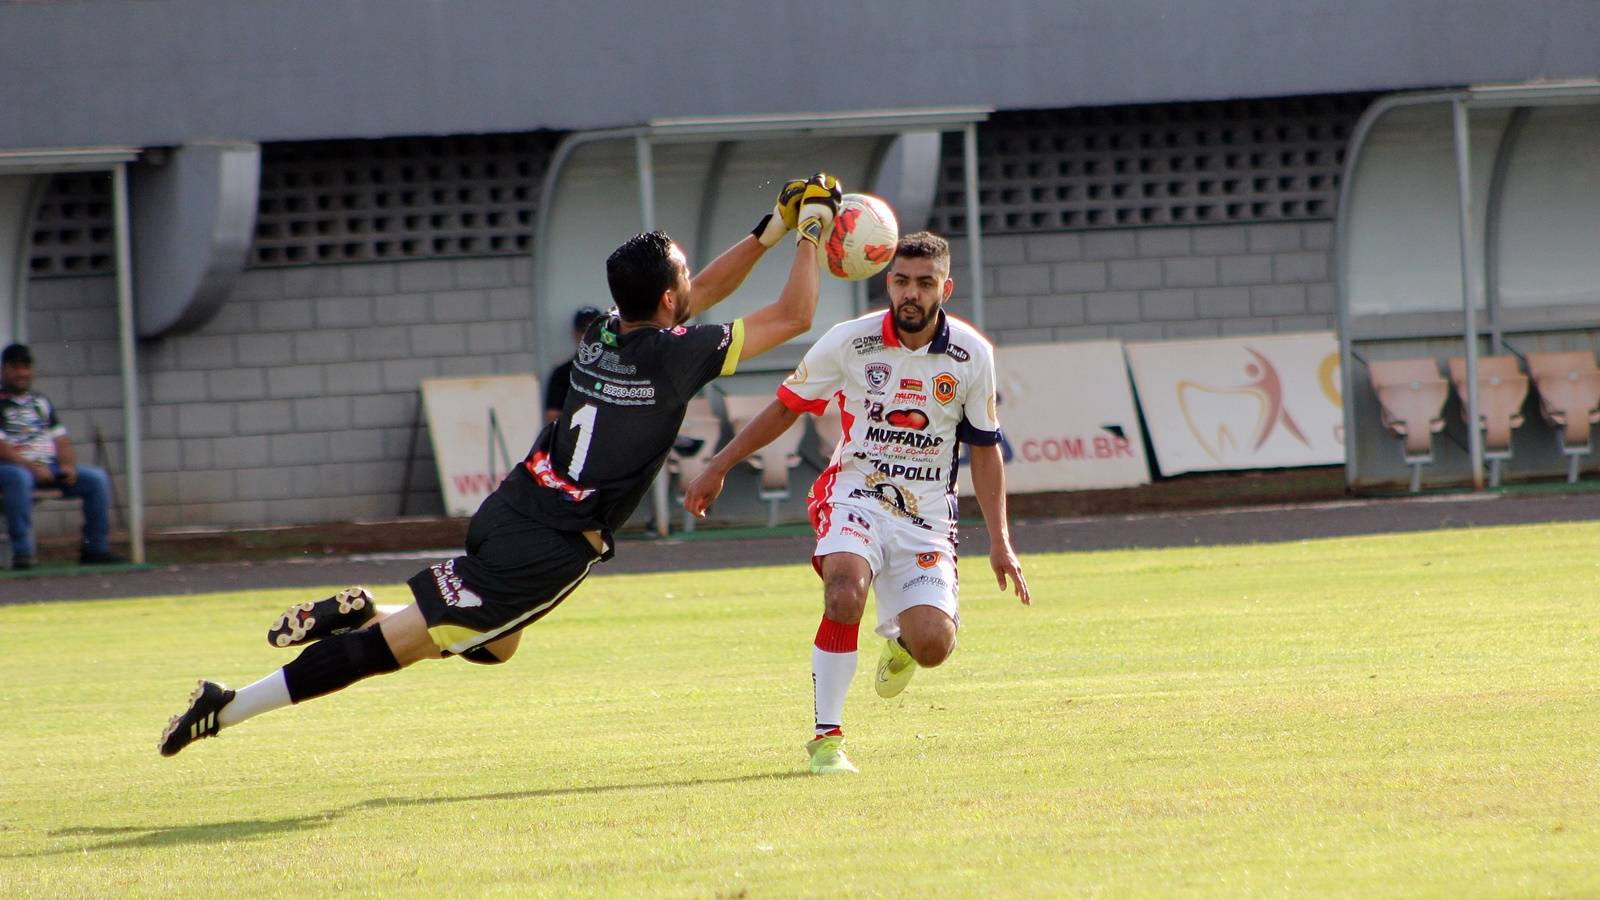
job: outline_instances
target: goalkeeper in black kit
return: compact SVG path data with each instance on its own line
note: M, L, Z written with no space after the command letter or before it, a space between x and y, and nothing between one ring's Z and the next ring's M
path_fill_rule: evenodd
M837 179L823 173L782 185L774 208L751 233L692 276L683 250L662 232L635 235L606 260L607 280L616 308L587 327L575 358L567 399L559 417L545 426L526 458L483 503L470 522L464 555L434 564L408 580L414 603L380 617L372 595L361 586L288 609L269 629L268 641L279 647L307 645L291 663L238 691L204 679L161 735L159 750L165 756L262 713L338 691L366 677L397 671L421 660L457 656L482 664L502 664L516 652L521 629L550 613L579 586L595 565L613 556L613 534L636 509L666 458L691 398L712 379L734 373L739 364L809 331L818 301L820 243L830 228L842 195ZM792 230L798 233L788 278L775 301L742 318L723 324L685 325L739 288L763 254Z

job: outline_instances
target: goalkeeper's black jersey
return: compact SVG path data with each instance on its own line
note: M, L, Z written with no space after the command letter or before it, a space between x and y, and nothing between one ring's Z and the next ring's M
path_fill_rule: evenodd
M743 323L636 329L623 335L615 310L590 326L580 344L571 369L570 387L561 416L543 429L524 463L514 468L496 491L519 511L556 529L614 531L628 519L650 486L674 442L690 399L709 381L735 371L743 341Z

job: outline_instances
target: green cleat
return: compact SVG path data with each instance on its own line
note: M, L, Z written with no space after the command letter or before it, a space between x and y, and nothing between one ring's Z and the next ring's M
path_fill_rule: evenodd
M806 746L810 759L810 771L814 774L838 774L855 773L859 771L846 755L842 749L843 739L842 735L825 735L808 742Z
M878 696L885 698L892 698L902 692L919 666L907 651L896 639L886 639L880 654L874 685Z

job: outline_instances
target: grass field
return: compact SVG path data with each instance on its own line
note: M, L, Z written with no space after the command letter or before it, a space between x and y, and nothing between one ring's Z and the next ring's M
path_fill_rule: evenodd
M978 557L967 561L961 646L945 668L919 674L902 697L882 702L868 683L876 651L867 641L846 712L846 730L861 776L820 779L801 774L810 721L809 648L821 595L806 566L594 579L558 612L526 633L518 658L495 670L452 660L365 682L339 695L262 717L164 760L154 750L159 731L201 675L243 685L288 659L263 641L266 624L304 591L1 607L0 896L241 895L1002 896L1097 895L1600 895L1600 524L1457 531L1258 546L1026 557L1035 607L998 594Z

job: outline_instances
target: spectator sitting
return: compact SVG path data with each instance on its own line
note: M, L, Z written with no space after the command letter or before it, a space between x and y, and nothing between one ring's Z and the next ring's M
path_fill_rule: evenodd
M544 422L550 422L559 417L564 407L570 383L572 360L568 360L553 369L546 384ZM575 344L581 344L584 335L590 324L603 314L598 308L591 306L584 306L575 311L572 323L573 340Z
M33 358L28 346L13 344L0 351L0 499L3 503L12 549L12 569L31 569L37 556L32 534L33 495L36 487L59 489L64 497L82 497L84 514L83 540L79 560L81 564L107 564L127 561L111 552L108 542L109 479L104 469L77 465L74 447L48 398L32 392Z

